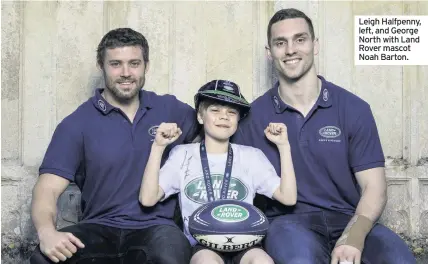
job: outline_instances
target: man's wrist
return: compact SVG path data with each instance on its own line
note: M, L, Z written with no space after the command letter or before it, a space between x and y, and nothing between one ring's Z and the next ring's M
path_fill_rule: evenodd
M363 215L355 215L348 224L341 236L336 243L335 247L343 245L348 245L356 248L362 252L367 234L370 232L374 224L370 219Z
M37 233L39 238L47 233L51 233L56 231L56 228L52 225L48 225L50 226L44 226L37 229Z

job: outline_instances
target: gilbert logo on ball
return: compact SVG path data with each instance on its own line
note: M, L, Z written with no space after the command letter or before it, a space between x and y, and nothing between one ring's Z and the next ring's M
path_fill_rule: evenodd
M217 220L223 222L241 222L246 220L249 216L249 214L248 210L241 206L232 204L224 204L226 205L221 205L214 208L211 212L212 217Z

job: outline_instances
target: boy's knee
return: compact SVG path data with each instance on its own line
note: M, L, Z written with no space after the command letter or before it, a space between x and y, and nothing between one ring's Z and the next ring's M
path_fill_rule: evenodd
M244 254L240 261L240 263L247 264L274 264L273 260L263 249L259 248L255 248L250 250Z
M216 253L210 250L200 250L193 255L191 259L190 264L224 264L224 262L220 256Z
M257 259L257 257L253 259L247 264L274 264L274 261L270 258L262 257L258 257Z

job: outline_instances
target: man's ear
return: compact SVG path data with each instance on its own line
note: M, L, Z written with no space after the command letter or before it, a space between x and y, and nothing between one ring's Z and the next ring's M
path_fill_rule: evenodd
M314 55L318 55L319 53L319 49L320 49L319 45L319 41L317 37L314 41Z
M270 47L271 46L267 45L265 47L267 58L271 61L272 61L272 57Z
M150 65L149 61L147 62L145 62L145 73L147 73L150 67Z

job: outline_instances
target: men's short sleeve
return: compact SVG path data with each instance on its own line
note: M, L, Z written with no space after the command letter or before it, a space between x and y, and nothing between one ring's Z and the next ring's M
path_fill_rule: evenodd
M194 109L189 105L177 100L177 106L174 110L174 114L176 115L176 120L180 120L177 122L179 126L183 133L182 138L183 136L183 143L191 143L196 137L199 131L199 124L197 121L196 113Z
M248 164L252 164L249 170L251 174L253 180L254 188L256 192L265 196L271 199L274 193L280 185L280 178L277 174L273 166L268 159L261 150L256 148L252 148L253 152L251 156L251 159Z
M161 201L165 200L170 196L176 193L180 192L180 183L181 179L180 174L181 170L180 167L182 160L184 156L181 150L182 149L180 146L176 146L170 151L169 156L165 163L160 170L159 175L159 186L161 187L165 194Z
M377 167L384 167L384 156L378 132L376 124L371 110L369 106L366 107L362 108L359 116L352 128L351 133L349 151L350 165L354 173L365 170Z
M251 144L252 140L253 140L252 135L252 130L250 129L251 125L252 116L251 111L246 118L240 120L238 128L234 135L230 138L230 141L236 144L248 146L252 146L254 144Z
M43 161L39 169L39 175L48 173L60 176L70 181L74 181L76 173L83 160L83 137L82 133L78 131L76 124L72 124L69 119L66 118L59 124L55 130L50 143L45 154Z

